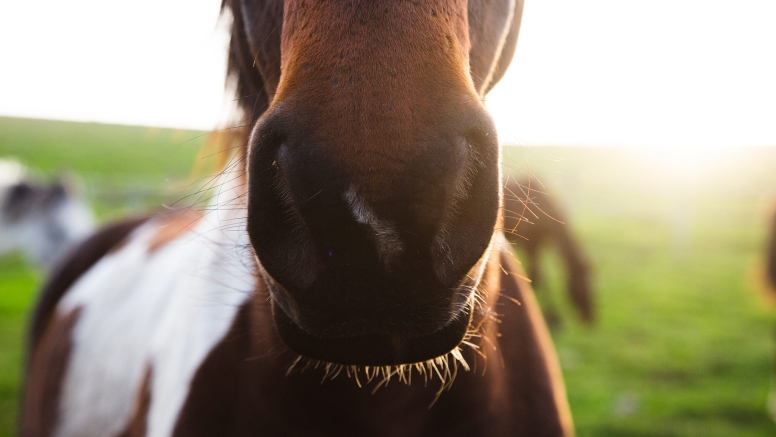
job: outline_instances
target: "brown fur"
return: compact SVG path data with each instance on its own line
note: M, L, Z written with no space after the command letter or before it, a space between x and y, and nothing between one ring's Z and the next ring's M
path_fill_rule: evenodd
M129 424L126 430L121 433L119 437L146 437L148 415L151 402L151 385L152 371L150 365L146 371L139 387L139 391L137 395L137 402Z
M58 413L60 392L67 367L72 344L72 331L78 319L79 309L65 315L54 314L47 325L46 330L37 342L38 346L32 355L28 367L28 376L24 389L25 395L22 407L22 420L21 437L40 437L52 435L59 417Z
M554 200L535 183L531 185L526 179L521 181L510 181L506 184L504 192L504 226L505 234L510 242L526 251L529 266L528 275L535 290L540 287L543 281L540 259L540 248L553 245L559 250L566 266L568 294L583 320L590 324L594 322L595 316L592 293L590 284L588 263L570 230L566 216ZM554 308L549 308L548 317L560 317L553 313Z
M375 202L399 180L387 176L406 172L405 162L418 153L418 137L433 138L437 133L432 131L441 120L431 119L426 114L438 114L440 106L447 104L457 108L479 99L466 66L470 46L465 11L466 2L458 0L450 2L426 2L414 7L404 3L388 3L386 14L382 8L353 2L350 7L365 9L361 14L340 11L336 8L325 9L330 15L296 13L285 17L282 50L284 54L283 73L274 100L299 111L302 106L323 109L310 114L315 117L316 137L338 139L330 144L332 154L350 157L341 164L351 167L353 183L363 190L367 201ZM352 58L377 58L384 70L375 75L373 63L362 62L352 63ZM336 43L344 39L365 41L358 47ZM287 9L306 9L305 2L287 2ZM338 30L343 35L323 39L315 36ZM353 99L351 94L355 90L369 93L364 99ZM415 8L424 9L426 17L407 11ZM400 44L408 39L413 39L414 45ZM315 88L329 88L326 94ZM380 39L368 37L375 34L382 35ZM391 128L402 122L399 129ZM450 116L443 112L439 117Z
M502 296L518 300L522 305L516 307L504 301L504 310L499 327L505 369L518 369L508 381L513 403L523 414L517 416L514 423L515 429L523 429L524 435L573 435L573 426L560 367L554 349L550 335L529 285L523 278L522 272L511 254L502 253L501 262L509 277L502 276Z
M284 5L283 0L267 0L244 3L252 5L247 10L236 0L223 0L223 7L231 12L234 17L229 55L229 72L238 81L238 96L251 124L256 121L272 101L280 80L281 52L280 40L283 31ZM506 6L511 2L500 0L470 0L465 14L472 31L478 37L472 39L469 50L471 59L470 73L477 92L483 96L502 78L513 57L520 29L524 0L515 0L515 10L512 14ZM509 33L503 35L505 28Z

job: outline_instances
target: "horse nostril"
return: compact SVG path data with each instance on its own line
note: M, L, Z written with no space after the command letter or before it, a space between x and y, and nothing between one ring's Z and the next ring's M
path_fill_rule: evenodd
M493 233L499 208L499 189L500 179L499 156L500 152L494 124L488 113L478 106L469 112L462 123L466 127L460 135L465 139L466 153L460 163L458 176L455 180L451 198L446 205L445 214L433 243L432 250L435 271L438 278L445 283L456 284L463 280L475 264L480 260L488 246Z
M278 107L264 115L256 125L250 138L248 160L248 230L252 245L264 269L271 272L273 279L282 282L285 286L296 289L304 289L314 281L323 264L315 252L312 238L305 224L297 197L288 181L288 164L284 149L289 137L286 119L281 107Z

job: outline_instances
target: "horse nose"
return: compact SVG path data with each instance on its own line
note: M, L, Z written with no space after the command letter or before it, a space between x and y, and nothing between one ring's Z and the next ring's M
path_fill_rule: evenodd
M354 133L340 126L338 135L296 114L290 116L286 107L262 119L253 132L249 157L249 235L263 269L288 293L279 293L279 302L293 317L293 306L302 306L307 314L326 308L346 319L363 320L365 313L379 321L381 308L414 308L419 318L425 309L449 306L454 289L483 254L490 240L498 208L498 152L492 123L483 110L476 108L450 122L434 123L406 131L382 128L381 135L371 135L368 129L353 127ZM425 317L436 326L444 321Z

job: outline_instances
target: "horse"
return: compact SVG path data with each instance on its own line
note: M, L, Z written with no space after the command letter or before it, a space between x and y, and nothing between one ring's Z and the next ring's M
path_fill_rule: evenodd
M27 175L27 169L17 161L7 160L0 160L0 256L12 252L21 252L31 263L46 270L50 269L69 249L94 231L94 219L84 199L62 178L47 184L36 180Z
M766 273L767 281L772 289L776 291L776 212L772 219L770 234L767 251L766 262Z
M227 148L234 153L211 185L215 192L208 207L116 222L93 235L60 267L43 290L32 319L22 419L23 436L252 436L570 436L574 432L561 372L546 325L501 230L500 151L495 129L481 99L501 79L514 54L524 4L519 0L369 0L225 0L223 7L233 17L228 64L244 119Z
M505 183L504 196L504 224L505 236L512 244L525 250L528 261L528 274L533 288L537 289L544 282L539 253L542 247L554 244L559 251L565 264L568 294L583 321L588 325L593 324L595 316L589 276L589 264L568 227L566 217L559 205L548 193L532 185L529 180L509 180ZM555 307L551 305L546 310L546 316L551 326L560 325L561 319Z

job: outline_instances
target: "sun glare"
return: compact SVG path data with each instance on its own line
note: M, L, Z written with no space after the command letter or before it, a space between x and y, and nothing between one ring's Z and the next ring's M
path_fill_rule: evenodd
M625 1L619 0L528 0L526 4L518 48L509 72L487 99L504 144L533 145L641 146L700 149L748 145L776 145L776 35L776 2L761 0L718 1L686 0ZM223 90L227 33L216 25L221 1L145 0L123 3L88 0L59 1L47 0L36 2L0 2L0 57L4 66L0 83L0 115L211 129L227 116L229 101Z
M526 2L520 39L514 61L505 78L489 96L488 105L496 119L503 143L529 145L645 146L701 150L733 146L776 145L776 56L776 27L771 23L776 11L776 2L748 0L734 2L687 0L660 0L649 2L626 2L619 0L544 0ZM690 162L703 155L699 152L691 152L674 162Z
M221 0L192 1L180 0L140 0L129 2L89 0L0 1L0 62L3 66L0 76L0 115L142 125L211 129L225 116L224 88L227 38L225 27L217 25Z

